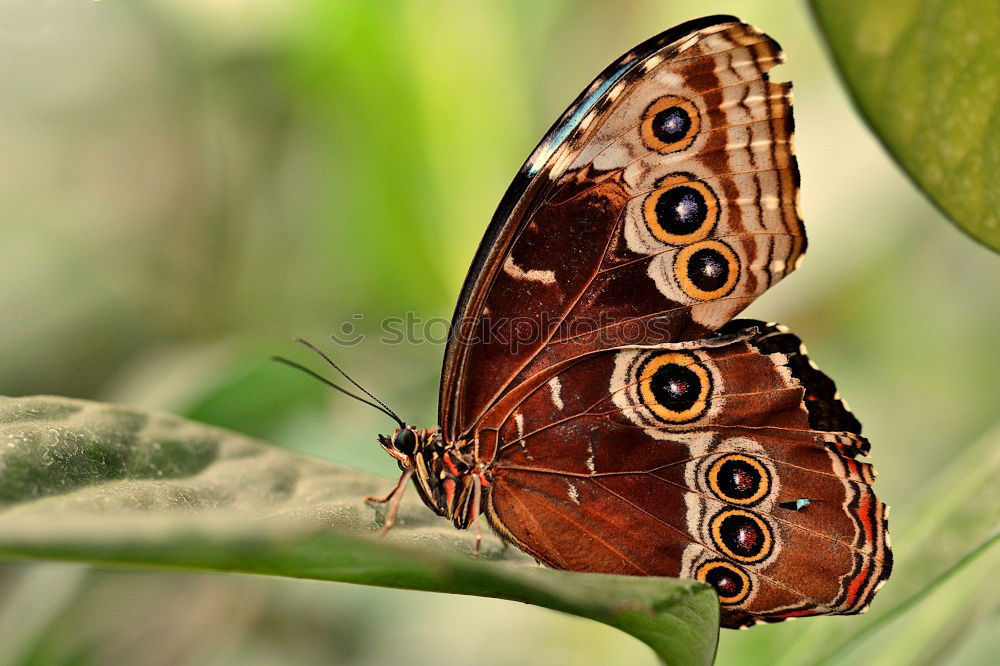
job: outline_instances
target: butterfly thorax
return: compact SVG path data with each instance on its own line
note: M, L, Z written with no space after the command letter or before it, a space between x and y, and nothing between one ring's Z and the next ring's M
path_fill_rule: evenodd
M403 474L403 479L412 478L422 500L432 510L439 515L451 519L458 528L465 530L480 511L479 497L483 488L489 485L486 470L474 460L469 444L463 440L458 442L446 442L439 427L421 429L408 427L395 430L391 438L379 434L379 444L396 459Z

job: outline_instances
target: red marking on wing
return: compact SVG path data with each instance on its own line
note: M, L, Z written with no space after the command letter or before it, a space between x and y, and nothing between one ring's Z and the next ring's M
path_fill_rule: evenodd
M847 599L845 602L845 606L849 607L855 603L858 595L862 586L867 579L870 566L866 564L855 578L849 583Z
M449 456L446 453L443 457L446 466L451 473L456 477L460 476L459 471Z
M794 611L782 614L772 616L768 616L771 618L778 619L785 619L795 617L803 617L807 616L816 615L816 611L810 610L802 610L800 611Z
M874 527L871 522L869 511L871 504L871 495L865 494L859 500L858 507L855 514L864 533L863 543L871 543L874 539ZM855 603L863 585L869 577L870 565L867 563L851 581L848 585L848 592L846 596L845 605L849 607Z
M456 484L454 480L450 479L444 479L443 485L446 497L446 503L450 513L452 510L454 505L454 501Z

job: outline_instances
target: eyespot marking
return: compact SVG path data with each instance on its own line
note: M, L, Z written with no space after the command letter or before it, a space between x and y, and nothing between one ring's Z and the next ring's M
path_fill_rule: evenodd
M697 109L691 101L680 97L670 95L658 99L651 103L644 112L641 127L642 138L647 147L662 153L675 152L689 147L697 136L701 126L701 119Z
M689 422L701 416L708 408L711 389L711 378L707 369L691 355L679 353L667 353L651 357L639 371L639 395L644 404L655 416L668 423L676 424Z
M661 241L672 244L688 244L705 239L712 231L719 218L720 210L718 199L711 188L703 182L679 174L665 178L660 184L660 187L649 194L644 202L643 209L646 224L652 234Z
M749 595L751 588L751 581L746 573L726 562L719 560L712 560L701 565L696 572L695 578L711 585L715 588L718 594L720 603L730 605L741 603Z
M774 541L771 529L764 520L751 512L740 509L721 510L711 521L710 530L714 544L725 555L740 562L750 563L762 561L772 553Z
M741 454L731 454L721 457L712 464L707 473L709 488L721 499L730 503L746 506L754 505L767 496L771 488L770 474L766 467L753 457Z
M730 293L737 283L740 273L740 264L736 253L727 245L719 241L709 240L685 246L676 256L673 269L676 280L686 295L697 300L710 300L720 298Z

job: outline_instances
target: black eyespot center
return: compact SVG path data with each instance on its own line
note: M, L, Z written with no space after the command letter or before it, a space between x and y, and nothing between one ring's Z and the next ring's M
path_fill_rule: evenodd
M730 268L729 262L723 254L714 248L701 248L693 253L687 263L687 276L691 283L699 289L706 292L714 292L725 286L729 280Z
M727 597L732 597L737 595L742 591L743 585L742 579L734 574L726 568L722 566L718 566L711 569L706 575L706 581L715 587Z
M691 234L698 230L707 218L708 212L708 207L704 197L697 189L687 186L676 186L661 193L656 203L655 210L657 221L662 229L667 233L679 236L683 236Z
M744 460L734 459L724 460L720 467L717 476L717 482L721 491L726 497L741 500L751 499L759 490L763 481L761 473L755 466Z
M406 428L399 431L396 435L393 442L393 448L406 455L412 455L415 451L417 444L417 437L411 428Z
M652 122L652 130L655 137L665 144L675 143L684 139L687 135L691 128L692 120L687 110L679 106L671 106L656 113Z
M739 514L725 516L721 522L719 529L723 543L733 552L743 557L753 557L759 555L767 545L767 536L756 521L747 515Z
M696 574L697 578L713 586L718 593L720 602L726 604L734 604L742 602L748 596L752 584L750 578L744 573L727 562L717 560L704 563Z
M656 401L661 405L668 408L672 411L682 412L692 408L702 392L701 379L691 368L675 363L667 363L656 370L651 379L650 388Z

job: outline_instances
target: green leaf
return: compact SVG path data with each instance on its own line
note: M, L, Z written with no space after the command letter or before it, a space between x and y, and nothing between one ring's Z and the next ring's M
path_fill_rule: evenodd
M713 589L694 581L568 573L537 567L524 555L488 534L480 558L471 558L472 536L431 513L411 492L401 507L399 523L384 540L375 536L384 512L364 504L363 497L387 491L387 481L270 447L234 433L180 419L112 405L50 397L0 398L0 557L68 560L113 565L278 575L493 597L530 603L603 622L642 639L667 663L708 664L714 657L718 633L718 604Z
M1000 49L996 49L996 38L1000 31L1000 16L994 0L898 0L847 4L833 0L811 0L811 5L842 76L865 120L912 179L955 224L994 250L1000 250L1000 190L995 185L1000 177Z

